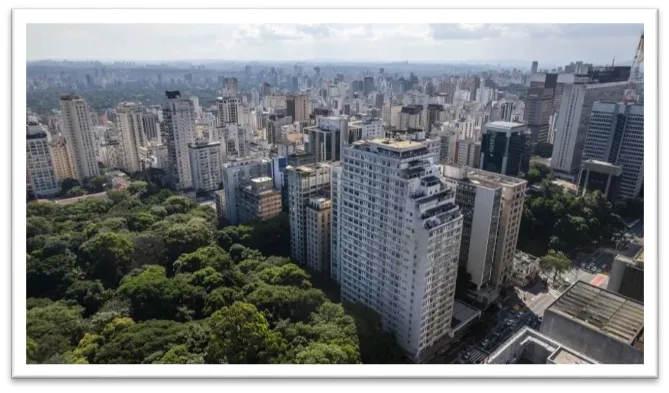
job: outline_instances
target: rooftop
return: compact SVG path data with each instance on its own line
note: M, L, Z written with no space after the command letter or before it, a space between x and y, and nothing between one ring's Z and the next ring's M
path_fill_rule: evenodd
M521 127L526 127L525 123L510 122L504 121L492 121L494 122L489 122L485 124L485 127L503 128L508 129L516 128Z
M644 313L643 304L610 291L605 290L582 281L577 281L547 309L571 319L599 332L617 340L631 345L636 341L643 329L644 321Z

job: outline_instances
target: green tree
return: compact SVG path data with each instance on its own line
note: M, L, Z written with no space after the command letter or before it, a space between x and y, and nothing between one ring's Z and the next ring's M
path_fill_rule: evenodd
M269 363L280 353L284 344L279 334L271 331L265 318L252 304L237 302L231 306L223 308L216 312L209 318L208 323L211 333L207 358L207 363L219 364L223 363L238 364L246 364Z
M571 260L565 255L561 252L557 252L553 250L549 250L548 254L543 257L540 262L542 269L548 269L553 271L553 282L556 282L557 275L565 271L570 269L572 265Z
M113 292L109 290L106 290L100 281L96 280L97 281L75 281L67 290L64 298L75 301L79 305L83 307L85 311L84 315L89 316L95 314L106 301L111 298Z
M27 297L46 297L54 299L58 299L62 297L67 289L81 274L80 270L76 263L76 256L67 250L61 254L49 255L44 259L35 258L30 256L27 257L26 271Z
M100 280L106 287L115 287L120 279L130 270L131 258L134 252L133 245L126 236L116 233L106 232L97 235L84 243L81 248L80 252L88 278Z
M183 254L194 252L201 247L209 245L212 239L212 231L204 220L200 218L191 219L187 224L179 224L173 225L165 230L163 237L167 250L167 264L168 275L173 275L173 269L172 264Z
M147 191L149 186L147 182L143 181L132 181L128 187L127 190L130 194L135 195L140 195L145 192Z
M230 306L237 301L243 300L243 295L240 290L227 287L219 287L210 292L207 296L205 300L203 313L207 316L211 315L215 312L224 307Z
M52 363L51 358L70 350L82 337L86 326L82 317L83 308L76 306L69 306L61 302L53 302L42 307L34 307L27 310L26 318L26 335L38 345L31 345L27 350L32 360L37 363Z
M186 345L181 344L173 347L168 351L158 360L153 363L156 364L204 364L204 359L202 354L196 354L189 352Z

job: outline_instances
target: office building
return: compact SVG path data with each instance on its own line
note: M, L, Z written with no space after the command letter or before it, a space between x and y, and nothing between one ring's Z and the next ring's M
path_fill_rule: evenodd
M509 122L513 121L513 113L515 109L515 104L512 102L505 102L500 105L500 117L498 120ZM493 121L495 120L490 120Z
M422 106L417 105L415 106L406 106L402 107L399 116L399 122L397 126L398 130L407 130L411 128L421 128L421 119L423 110Z
M467 139L463 140L458 140L456 143L457 156L454 164L465 166L474 167L474 168L478 167L480 159L481 143L475 141L471 139Z
M347 144L351 144L355 141L365 139L372 139L383 138L385 133L382 121L376 118L368 116L363 116L361 120L349 122L348 129Z
M374 91L374 78L370 76L364 78L363 83L364 94L368 94Z
M619 191L613 200L633 198L637 197L640 193L644 177L644 106L637 104L622 104L597 102L593 105L583 150L583 160L594 160L606 162L623 168L620 177ZM580 177L587 176L587 172L581 171ZM579 184L584 180L579 180Z
M309 101L307 95L286 95L286 100L287 116L291 117L293 121L300 122L304 122L309 120Z
M72 165L73 173L73 178L78 180L83 184L84 179L99 175L99 168L97 163L95 147L93 139L92 124L87 103L79 96L72 94L60 95L60 105L62 118L63 134L67 142L66 145Z
M437 159L424 143L416 141L377 139L368 141L358 141L344 149L339 189L338 230L341 293L343 300L361 303L380 314L384 329L394 332L397 341L415 363L429 360L452 339L452 320L456 278L463 217L455 203L455 195L439 178L439 167L433 163Z
M118 132L120 151L120 168L130 173L144 170L144 164L140 156L140 149L146 147L148 143L143 124L143 110L139 104L132 102L122 102L116 106Z
M306 266L309 271L324 275L328 275L330 272L331 254L330 256L331 238L331 200L322 196L317 196L309 199L305 211L306 235Z
M428 104L426 112L426 123L423 128L428 132L432 131L433 126L440 122L440 119L444 110L443 105L435 104Z
M644 304L582 281L577 281L545 310L540 332L603 364L644 364L643 344L644 328Z
M523 117L524 121L528 123L527 127L529 131L530 139L530 144L532 152L536 151L536 146L540 143L547 143L549 131L550 117L552 115L553 93L553 89L540 87L535 87L528 90Z
M188 145L189 149L189 155L191 172L191 176L193 184L193 188L197 191L203 191L207 192L219 189L222 182L221 174L222 164L220 142L211 142L205 139L200 139Z
M615 257L611 269L607 286L607 290L635 300L639 302L643 303L644 299L644 252L643 241L639 242L635 241L627 245L628 249Z
M60 184L57 177L49 147L49 135L47 129L42 125L36 122L28 122L26 129L26 147L28 184L29 184L33 194L37 198L46 198L54 196L60 191Z
M223 164L222 176L224 195L221 199L223 200L225 207L223 216L230 225L236 225L240 223L239 214L240 206L243 202L240 193L240 187L247 185L252 179L271 175L271 161L263 158L234 158Z
M271 218L279 214L282 210L281 197L281 191L273 189L273 179L267 175L262 177L254 178L244 185L240 187L240 206L238 215L239 219L239 223L248 223L257 220L263 220Z
M531 65L531 71L530 69L531 74L533 74L537 73L538 69L538 63L537 61L533 61Z
M284 174L288 192L291 239L291 258L302 266L306 266L308 261L307 252L307 214L306 210L310 200L312 197L321 196L330 189L331 168L329 164L323 163L312 164L312 165L296 167L288 166Z
M563 84L562 89L556 125L555 141L550 165L558 177L573 181L577 176L581 166L583 151L593 105L596 101L604 101L615 102L621 98L627 85L626 81L629 74L629 67L608 67L612 70L592 71L587 75L559 74L558 85Z
M529 152L527 151L526 138L527 126L523 123L497 121L485 124L481 143L480 168L486 171L498 173L509 176L518 176L524 168L529 168Z
M75 174L73 164L69 154L65 137L61 135L53 135L52 139L49 143L49 148L54 168L55 175L59 183L68 178L75 178Z
M185 98L181 98L180 91L166 91L166 100L163 105L163 141L167 146L170 179L172 187L176 190L190 189L193 187L188 144L195 142L195 129L196 117L192 100Z
M304 133L308 136L308 140L306 144L305 150L314 156L316 162L339 161L342 147L347 139L348 131L348 121L346 116L338 117L335 116L331 117L318 117L316 120L316 126L308 127L304 129Z
M491 353L485 360L485 364L563 364L570 365L593 364L601 364L597 360L593 359L578 351L538 331L526 326L521 329L510 338Z
M236 95L238 91L238 82L237 78L231 77L225 77L224 80L223 88L225 92L229 95Z
M266 131L267 129L267 139L268 143L273 144L277 144L281 142L281 127L287 125L291 125L293 122L293 118L289 116L272 114L268 116Z
M458 146L457 146L459 131L454 129L446 129L446 130L439 132L440 143L440 147L439 164L446 165L450 165L455 163L457 159ZM479 153L480 155L480 148Z
M578 195L582 196L589 192L598 191L602 192L603 197L612 202L618 200L619 196L621 176L623 172L623 167L596 160L585 160L579 177L578 188Z
M497 237L499 226L503 185L494 180L494 176L490 176L463 166L442 166L442 172L444 179L455 191L455 201L462 213L463 221L462 239L460 248L459 259L460 266L465 266L471 277L472 289L478 290L487 285L491 282Z

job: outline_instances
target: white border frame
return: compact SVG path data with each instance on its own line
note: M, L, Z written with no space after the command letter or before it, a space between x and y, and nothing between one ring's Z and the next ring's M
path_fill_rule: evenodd
M22 183L25 175L24 140L20 136L24 127L26 94L26 23L153 23L220 23L227 21L242 23L367 23L380 20L384 23L476 23L499 23L503 21L531 21L537 23L643 23L645 27L645 103L645 125L648 131L645 140L645 176L652 180L645 183L645 225L651 230L645 232L646 256L647 261L658 261L658 217L656 213L658 186L653 180L658 178L658 120L657 61L658 13L653 9L367 9L304 9L299 11L284 9L74 9L21 9L12 11L12 91L13 113L12 122L13 178L12 199L15 203L12 216L12 294L12 315L12 375L16 378L41 377L51 378L78 377L149 377L172 378L205 377L234 377L269 378L316 377L454 378L575 377L585 378L658 377L658 353L658 265L646 262L645 303L645 365L563 365L559 366L487 365L343 365L339 366L317 365L311 366L289 365L141 365L110 365L88 366L64 365L25 365L25 266L22 262L25 254L25 189Z

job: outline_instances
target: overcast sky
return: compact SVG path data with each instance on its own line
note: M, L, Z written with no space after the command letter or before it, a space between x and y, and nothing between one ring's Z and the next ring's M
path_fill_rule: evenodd
M394 61L441 62L517 60L528 61L537 60L546 64L562 64L577 60L599 64L611 62L614 56L618 61L631 61L643 26L639 24L369 24L362 25L338 24L94 24L28 24L27 29L27 60L57 59L80 60L129 60L140 61L163 60L286 60Z

